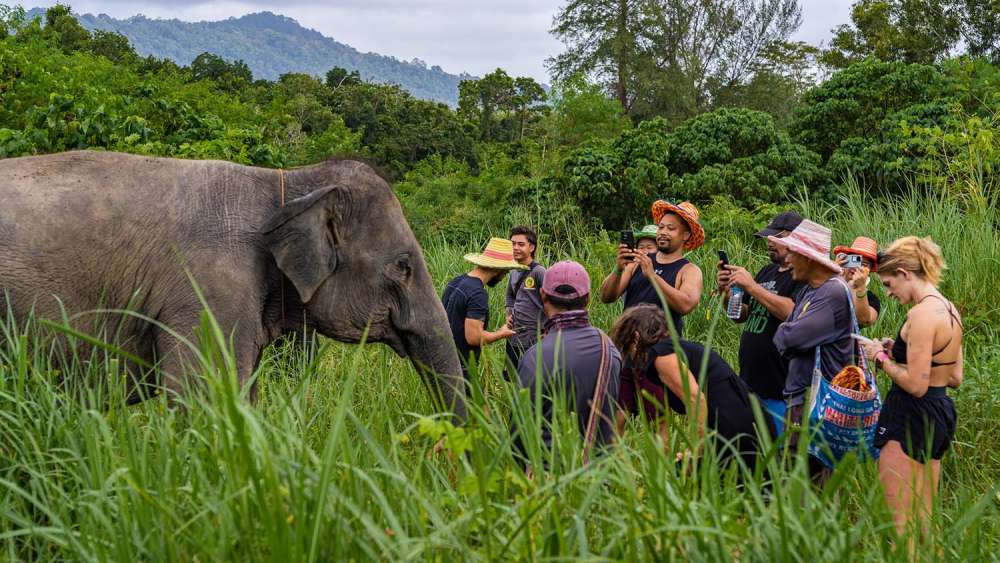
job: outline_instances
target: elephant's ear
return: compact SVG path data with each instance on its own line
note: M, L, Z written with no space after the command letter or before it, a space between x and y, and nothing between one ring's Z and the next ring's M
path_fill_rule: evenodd
M336 269L338 262L334 225L337 216L333 210L335 187L326 187L289 202L279 210L274 218L265 229L266 243L280 270L292 281L304 304L309 302L317 289Z

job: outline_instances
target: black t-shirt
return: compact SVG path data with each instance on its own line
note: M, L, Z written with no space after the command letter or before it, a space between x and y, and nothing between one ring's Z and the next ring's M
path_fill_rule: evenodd
M867 299L869 306L875 310L878 315L881 311L881 305L880 301L877 297L872 291L868 290L867 293Z
M739 355L740 373L750 388L759 396L766 399L782 400L785 381L788 371L788 360L779 353L773 342L774 335L778 327L783 321L772 315L763 304L744 293L745 304L749 307L748 317L744 325L740 341ZM793 281L791 270L781 271L778 265L772 263L761 269L755 277L755 281L773 294L794 299L795 295L805 284Z
M480 352L480 346L472 346L468 344L465 335L465 319L483 320L485 328L489 322L489 313L488 296L482 281L467 274L463 274L451 280L447 285L442 296L442 301L447 315L453 338L463 366L463 373L467 373L466 368L471 357L478 360Z
M631 278L624 294L624 305L625 309L641 304L652 304L662 309L663 304L653 284L642 273L637 267ZM656 253L652 253L648 256L652 259L655 273L668 284L672 287L676 287L677 276L682 268L690 262L685 257L668 264L659 263L656 259ZM683 315L671 309L670 314L679 336L683 334Z
M708 404L709 424L712 428L716 428L720 412L748 409L750 389L715 350L709 352L702 389ZM655 366L655 360L660 357L674 354L675 350L671 338L665 338L651 348L647 358L647 365L644 373L646 378L663 387L668 406L677 413L685 414L686 409L683 401L672 392L661 380ZM699 343L680 340L680 346L687 361L688 367L697 381L705 356L705 347Z

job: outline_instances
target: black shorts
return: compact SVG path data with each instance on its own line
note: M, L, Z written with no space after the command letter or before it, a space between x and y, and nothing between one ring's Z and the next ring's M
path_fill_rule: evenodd
M761 435L765 433L773 439L776 434L773 424L762 405L761 408L765 428L759 428L750 402L756 400L745 383L735 375L726 380L712 382L715 387L709 386L711 396L710 415L715 418L709 420L709 425L718 432L718 437L732 445L749 466L753 467L758 451ZM728 448L723 448L721 458L727 459L733 452Z
M948 449L954 437L957 416L952 400L947 395L945 387L931 387L923 397L915 398L894 384L886 397L880 415L874 445L879 449L892 440L898 441L906 455L919 462L924 463L929 459L940 460Z

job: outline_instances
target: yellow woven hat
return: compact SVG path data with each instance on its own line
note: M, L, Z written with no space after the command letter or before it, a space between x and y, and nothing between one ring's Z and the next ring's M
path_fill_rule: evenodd
M513 251L513 245L510 239L496 238L491 238L483 252L479 254L474 253L465 255L465 260L479 266L496 269L528 269L528 266L521 264L514 260Z

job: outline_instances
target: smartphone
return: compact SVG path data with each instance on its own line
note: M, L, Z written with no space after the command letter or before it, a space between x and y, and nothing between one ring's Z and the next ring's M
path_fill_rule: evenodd
M729 261L728 256L725 250L718 250L718 254L719 258L722 263L722 267L728 266L729 265Z
M861 268L863 265L863 257L860 255L848 254L850 255L846 255L844 264L841 266L844 268Z
M626 245L630 249L635 249L635 244L634 233L630 230L622 230L621 233L620 243Z

